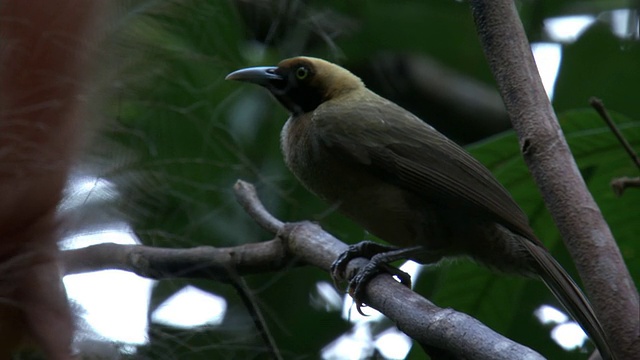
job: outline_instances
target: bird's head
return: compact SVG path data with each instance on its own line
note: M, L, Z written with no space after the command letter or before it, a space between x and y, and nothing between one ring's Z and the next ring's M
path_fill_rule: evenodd
M296 57L281 61L276 67L255 67L238 70L227 75L226 79L250 82L266 87L293 115L311 112L324 102L338 97L352 91L364 88L362 81L357 77L342 67L321 59L308 57Z

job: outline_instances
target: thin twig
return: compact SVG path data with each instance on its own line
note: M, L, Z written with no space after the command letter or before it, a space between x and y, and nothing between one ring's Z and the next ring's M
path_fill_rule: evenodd
M589 100L590 105L594 108L609 127L637 167L640 169L640 158L637 154L624 136L620 131L610 116L602 100L592 96Z
M282 360L282 356L270 331L269 330L263 315L255 299L251 290L248 286L243 278L239 276L232 276L233 280L232 284L235 288L252 318L256 327L269 351L271 359Z
M612 180L610 184L616 196L621 196L626 189L627 188L640 188L640 177L631 178L629 177L623 177L617 178Z
M251 217L264 229L272 233L276 234L283 228L284 223L271 215L264 207L258 197L255 187L251 184L242 180L237 180L234 186L234 193L238 202Z

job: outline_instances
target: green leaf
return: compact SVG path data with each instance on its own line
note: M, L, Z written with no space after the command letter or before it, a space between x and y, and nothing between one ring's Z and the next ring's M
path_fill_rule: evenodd
M556 84L554 106L559 113L573 109L582 108L588 105L588 99L594 96L601 98L610 109L614 109L618 112L630 116L640 113L640 104L632 94L637 93L637 87L640 82L640 73L637 69L640 62L640 47L636 41L621 39L613 35L608 25L596 23L587 30L574 44L566 45L563 49L561 67Z
M548 343L549 331L533 319L532 312L543 303L550 303L559 306L551 294L541 283L528 280L511 278L491 273L474 265L462 263L445 264L438 281L438 287L431 298L441 306L448 306L472 314L494 329L520 342L539 348L545 338ZM621 198L615 197L609 185L611 179L621 176L636 176L638 171L603 120L591 109L568 111L560 115L560 121L565 135L590 190L601 209L619 245L632 274L640 271L638 258L639 246L636 235L640 232L640 223L637 218L640 191L629 189ZM488 166L530 216L531 223L536 233L574 278L578 279L566 251L559 241L559 235L521 158L514 132L508 132L468 148L472 154ZM613 118L624 135L634 148L640 148L640 121L636 121L614 113ZM567 356L565 352L556 347L557 356Z

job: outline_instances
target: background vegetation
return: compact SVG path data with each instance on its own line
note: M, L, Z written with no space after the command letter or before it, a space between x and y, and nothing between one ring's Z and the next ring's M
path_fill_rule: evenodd
M254 183L269 210L284 221L315 220L337 237L351 244L369 236L361 229L334 212L300 186L284 166L279 149L279 131L288 115L262 88L223 81L227 73L246 66L274 65L281 59L297 55L311 55L338 62L358 75L375 91L403 105L451 137L465 144L502 181L529 215L537 234L576 278L570 260L519 155L517 143L493 87L493 81L478 42L468 4L455 1L346 1L140 0L121 3L108 27L99 78L109 96L101 111L105 120L93 156L86 166L118 186L118 208L144 243L163 247L230 246L270 239L236 204L231 185L240 178ZM636 16L636 31L621 37L612 33L610 10L633 7L634 2L546 1L519 1L520 13L531 42L553 41L544 30L546 19L574 15L592 15L598 18L575 42L562 44L562 58L553 102L578 163L620 246L632 274L640 274L638 205L640 192L632 189L617 199L607 183L616 176L636 176L637 170L594 110L587 109L589 96L601 97L632 144L640 149L640 103L637 99L640 57ZM476 265L461 261L427 269L416 283L416 290L439 305L469 313L497 331L552 358L575 359L586 357L579 350L568 354L549 338L550 327L541 325L531 313L543 303L560 306L541 283L494 274ZM313 268L298 268L283 272L251 276L246 279L265 313L269 326L285 358L317 358L321 349L351 327L340 315L317 306L316 282L329 280L329 275ZM261 358L264 348L250 318L231 286L205 281L162 281L155 286L151 310L187 283L226 297L230 307L221 326L198 330L177 330L153 324L148 345L141 347L135 357L196 359ZM412 360L426 358L418 346L408 355Z

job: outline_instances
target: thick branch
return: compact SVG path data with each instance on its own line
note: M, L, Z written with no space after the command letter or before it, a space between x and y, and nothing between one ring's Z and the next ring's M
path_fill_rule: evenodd
M67 274L110 269L117 269L130 271L142 276L155 279L172 278L205 278L228 282L232 277L280 270L292 263L313 265L328 272L334 261L348 246L322 230L318 225L308 222L284 224L268 213L260 202L252 185L239 181L234 188L238 199L247 212L263 227L277 232L278 238L267 242L250 244L229 248L215 248L206 246L189 249L166 249L135 245L101 244L81 249L64 251L63 258ZM380 311L396 323L399 329L422 344L431 347L446 349L456 358L491 359L543 359L539 354L498 334L470 316L448 309L441 309L393 279L389 274L383 274L374 278L367 286L365 301L370 306ZM368 260L359 258L351 261L347 269L347 274L355 274L359 268L367 264Z
M620 358L632 358L640 353L640 343L637 344L639 311L637 291L609 229L582 178L575 163L543 87L525 34L517 13L513 0L473 0L472 6L477 28L484 50L497 82L520 143L525 160L574 260L593 305Z

